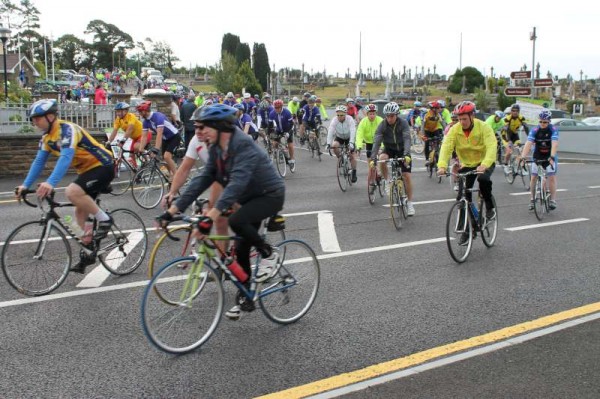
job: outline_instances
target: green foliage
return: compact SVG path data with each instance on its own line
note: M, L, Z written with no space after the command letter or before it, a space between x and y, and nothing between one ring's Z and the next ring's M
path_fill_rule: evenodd
M91 20L88 24L84 33L87 34L93 34L94 38L94 43L90 46L93 50L98 65L105 66L113 66L113 55L117 47L125 47L123 48L131 49L135 47L132 37L128 34L122 31L117 26L105 22L101 20Z
M30 124L24 124L19 128L18 133L26 134L30 133L34 133L35 131L34 127Z
M566 111L569 113L573 114L573 106L576 104L584 104L584 101L580 99L573 99L575 100L571 100L567 101L566 106Z
M234 55L235 53L236 62L240 65L245 61L246 61L250 62L251 58L249 57L251 56L250 49L249 45L246 43L239 43L236 49Z
M255 77L259 80L258 81L263 88L268 88L267 76L271 71L269 63L269 59L265 45L262 43L254 43L253 49L252 62Z
M78 70L82 67L86 67L89 56L88 52L89 48L87 44L82 40L71 34L67 34L60 37L54 42L55 56L55 62L60 64L63 69L71 69Z
M254 75L254 73L250 67L250 64L248 60L245 60L240 66L234 78L234 84L233 88L235 93L241 93L243 88L247 92L254 94L262 94L262 88L260 84Z
M477 107L478 110L481 111L489 112L490 104L486 91L483 89L475 89L475 103Z
M216 72L214 78L216 87L218 91L225 93L229 91L233 91L234 83L234 79L238 69L238 65L233 55L224 51L220 67Z
M458 94L460 93L463 85L463 76L467 77L466 78L465 86L468 93L473 93L475 89L483 86L485 82L483 75L476 68L472 67L466 67L461 70L456 70L448 87L448 90L453 93Z
M505 108L510 106L516 102L516 98L514 97L509 97L504 94L504 90L499 90L499 92L497 98L498 105L499 109L503 111Z
M240 44L240 40L239 36L231 34L232 33L225 33L222 40L221 55L223 59L224 56L225 51L231 55L235 55L236 54L236 50L239 44Z
M16 114L9 116L9 121L12 122L21 122L22 120L22 119L21 115L17 114Z

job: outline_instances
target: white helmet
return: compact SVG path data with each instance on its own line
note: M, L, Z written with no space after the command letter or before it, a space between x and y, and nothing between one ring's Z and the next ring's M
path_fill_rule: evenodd
M226 95L226 98L232 98L234 97L232 92L228 92Z
M385 115L394 114L398 114L400 109L399 105L395 102L391 102L387 104L386 104L383 109L383 114Z
M294 102L299 102L299 98L295 96L294 96L292 100Z
M350 98L347 98L346 101L346 103L350 103L350 102L354 103L354 99Z
M244 93L243 97L244 99L248 99L251 98L251 94L247 92L245 93Z
M347 107L344 105L341 104L337 106L335 110L336 112L340 112L347 113Z
M444 100L438 100L438 104L443 108L447 107L446 106L446 104Z

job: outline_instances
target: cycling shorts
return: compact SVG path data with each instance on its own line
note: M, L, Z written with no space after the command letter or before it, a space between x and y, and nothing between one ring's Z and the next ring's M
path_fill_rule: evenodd
M94 199L98 196L98 194L110 184L114 177L114 166L98 166L96 167L77 176L77 177L73 183L81 187L85 193Z
M382 153L387 154L389 158L404 158L404 154L394 149L389 148L385 147ZM405 165L405 163L401 163L401 169L403 173L411 173L412 166L412 162L410 165Z
M172 154L176 151L175 150L180 143L181 137L179 134L177 134L167 140L163 140L161 150L163 155L167 152L168 152Z

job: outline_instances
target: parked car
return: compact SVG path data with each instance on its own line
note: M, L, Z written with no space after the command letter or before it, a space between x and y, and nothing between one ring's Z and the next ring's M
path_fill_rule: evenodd
M595 126L600 126L600 117L596 116L597 117L589 117L582 120L582 122L588 124L586 125Z
M554 126L563 127L581 127L590 126L580 121L568 118L556 118L552 117L551 122Z

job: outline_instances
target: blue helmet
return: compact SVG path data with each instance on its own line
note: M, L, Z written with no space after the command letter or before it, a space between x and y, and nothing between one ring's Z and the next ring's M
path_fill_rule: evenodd
M223 104L215 104L205 107L203 107L198 119L197 120L202 122L207 121L212 121L216 122L221 121L232 123L236 122L236 116L235 116L237 112L236 108Z
M501 119L505 117L505 116L504 112L503 112L499 110L495 111L495 116L496 116Z
M130 106L128 103L124 102L117 102L115 105L114 110L129 110Z
M552 114L550 110L546 109L544 109L540 112L539 116L539 120L550 121L551 119Z
M419 101L415 101L414 104L415 107L421 107L422 105L423 104Z
M238 103L235 103L233 107L238 110L244 111L244 106L242 104Z
M42 99L32 104L29 109L28 113L30 120L34 117L39 116L43 116L47 114L56 114L58 111L58 105L56 100L52 99Z

